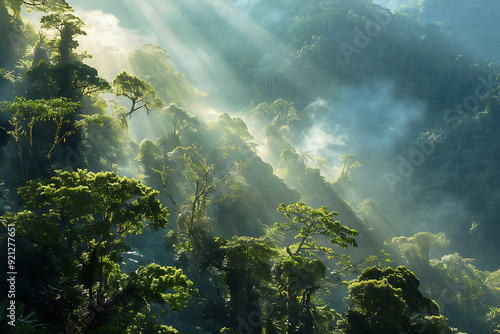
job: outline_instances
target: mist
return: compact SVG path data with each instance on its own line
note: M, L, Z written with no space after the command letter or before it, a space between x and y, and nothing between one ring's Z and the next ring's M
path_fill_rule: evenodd
M262 128L249 117L242 116L241 109L247 107L252 99L259 102L280 97L285 88L271 86L271 80L287 80L286 76L275 77L275 68L283 68L292 51L281 37L284 32L276 27L285 22L286 14L280 4L266 4L261 1L212 1L175 3L171 2L151 2L138 6L126 0L116 11L108 5L95 2L77 3L77 12L86 21L88 36L82 39L80 48L96 55L87 62L96 67L109 80L123 68L128 69L127 54L134 45L146 42L157 43L168 51L175 69L186 74L187 79L201 92L206 93L200 111L214 121L223 111L245 119L261 147L262 157L276 169L280 168L277 157L268 155L271 149L265 147ZM459 206L460 199L445 200L441 199L434 204L414 202L412 191L400 198L408 198L404 205L395 209L393 198L401 196L393 192L383 173L397 168L399 154L412 145L421 132L427 131L426 119L437 110L420 96L406 96L401 93L401 82L390 77L364 82L344 84L337 79L314 68L316 64L311 60L312 72L321 84L299 94L297 105L302 122L296 125L297 130L290 134L290 140L296 147L327 159L330 167L318 166L329 181L338 177L341 169L339 158L345 154L353 154L364 167L351 171L356 185L356 194L349 199L354 208L366 198L373 198L398 222L403 234L410 235L420 230L444 230L453 234L453 218L447 214L450 207ZM417 14L415 3L400 1L378 2L395 13L406 12L430 23L437 23L447 39L456 39L456 44L450 43L452 50L470 55L495 57L494 48L468 42L481 34L480 29L465 36L456 29L461 24L450 25L453 13L446 12L431 1L425 1ZM164 128L168 128L169 118L154 115L150 123L145 115L141 115L131 127L133 137L139 140L160 138ZM99 11L86 8L104 8Z
M389 321L380 333L396 328L416 333L418 320L447 333L487 333L499 329L500 273L498 216L500 212L500 65L498 1L444 3L436 0L384 0L305 1L253 0L117 1L77 0L68 2L75 11L64 17L50 10L53 21L41 30L40 20L48 14L19 4L0 4L2 23L10 32L0 40L0 154L0 214L19 224L23 266L34 266L50 281L45 287L66 293L48 298L59 307L75 307L62 319L41 301L44 294L25 288L19 299L53 330L72 320L82 332L122 329L124 323L157 331L171 323L182 333L360 333ZM382 311L365 306L352 291L364 284L382 287L401 304L401 320L377 320ZM95 326L77 313L103 291L116 313ZM152 290L167 282L180 292L173 297ZM132 306L122 294L140 289L145 291ZM23 285L42 284L34 273L22 274ZM71 198L71 211L53 209ZM385 297L371 297L376 305L386 305ZM124 228L120 219L136 224ZM281 297L287 302L274 309ZM408 294L422 300L405 300ZM294 274L301 283L294 288ZM12 35L23 37L13 44ZM51 202L49 191L59 202Z

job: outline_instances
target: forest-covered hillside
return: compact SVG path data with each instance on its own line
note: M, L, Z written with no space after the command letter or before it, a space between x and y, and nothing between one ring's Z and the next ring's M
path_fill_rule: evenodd
M1 333L261 333L265 334L464 333L500 333L499 205L500 201L500 85L498 7L496 1L458 2L435 0L385 2L392 10L368 0L284 0L130 1L0 0L0 189Z

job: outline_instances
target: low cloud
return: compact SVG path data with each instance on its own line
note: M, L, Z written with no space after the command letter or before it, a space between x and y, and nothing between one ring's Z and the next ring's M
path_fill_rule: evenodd
M380 82L375 84L357 87L344 87L333 90L332 97L328 100L318 99L309 105L306 110L313 122L311 128L305 132L302 146L314 152L318 151L318 143L322 140L314 138L322 138L327 144L319 146L326 157L337 156L348 153L355 154L361 159L369 159L373 156L391 155L394 146L404 140L412 123L419 120L425 108L424 103L414 100L399 99L393 95L395 90L391 83L385 82ZM328 153L323 152L328 146L334 150Z
M144 33L122 27L118 18L112 14L97 10L83 10L76 8L75 11L77 16L81 18L85 25L86 36L80 36L78 40L80 45L78 51L87 51L94 57L90 59L86 59L86 63L98 69L101 76L111 81L120 71L129 69L126 59L126 54L136 45L149 42L156 43L158 38L152 33Z

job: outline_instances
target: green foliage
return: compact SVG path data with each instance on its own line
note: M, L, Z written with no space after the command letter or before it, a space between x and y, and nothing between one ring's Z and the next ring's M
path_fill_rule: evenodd
M359 162L355 160L355 156L351 154L344 154L346 155L342 155L339 159L342 164L342 168L341 175L348 175L350 169L353 168L358 168L363 166L359 163Z
M41 27L45 29L56 29L59 35L57 39L51 40L51 44L59 51L55 59L60 64L64 64L76 60L76 56L73 51L79 46L79 42L74 38L79 35L86 35L86 32L82 28L84 25L83 21L73 14L69 12L64 13L54 13L41 17Z
M221 132L227 141L232 143L239 141L247 142L255 138L250 134L248 127L245 122L241 119L236 117L232 117L226 113L222 113L218 118L216 123L213 124L213 126L217 131Z
M11 306L10 299L5 298L0 304L0 328L4 333L27 334L32 334L40 333L44 328L45 324L40 323L35 312L33 311L27 314L25 304L21 302L17 302L13 305L15 309L13 318L9 316L13 314L7 309ZM13 319L14 321L14 326L11 325Z
M70 117L81 104L72 102L64 98L56 98L48 100L41 99L37 100L27 100L21 97L17 97L13 102L5 102L0 104L2 110L12 115L12 119L8 121L12 128L6 133L12 136L18 147L18 152L20 164L20 174L24 179L30 175L30 161L34 154L34 158L50 159L51 155L60 143L65 141L67 137L75 132L72 130L68 130L65 124L70 123ZM41 130L44 128L55 129L47 134L50 138L47 142L45 138L35 142L34 130ZM35 143L38 148L36 152L32 149ZM47 127L48 123L53 123L51 127ZM42 143L46 145L46 147L42 146Z
M119 177L116 173L108 172L93 173L85 170L79 170L75 172L65 171L58 172L47 184L36 181L29 181L26 186L20 188L19 193L29 207L41 209L50 208L49 212L43 214L39 217L61 219L68 230L80 225L82 231L91 234L103 232L102 239L107 240L130 233L140 233L144 225L142 220L150 220L149 226L156 230L166 226L168 213L155 198L158 192L143 185L137 180ZM108 230L114 225L114 231Z
M33 211L26 210L15 214L9 213L5 216L6 220L15 224L19 235L28 238L39 251L45 253L60 252L61 246L75 258L79 266L68 270L67 274L79 272L81 281L88 290L91 299L96 278L116 270L114 263L120 260L122 252L129 250L122 240L129 233L140 233L144 227L144 220L149 220L149 226L155 230L166 226L168 213L155 197L159 193L133 179L121 178L115 173L109 172L93 173L82 169L75 172L61 171L47 182L32 180L28 181L26 186L19 188L19 195Z
M213 173L220 163L226 159L231 151L227 150L220 152L216 149L208 154L194 146L188 148L178 147L174 152L181 154L184 161L184 174L195 183L194 191L188 200L184 214L179 216L178 223L179 231L187 235L189 239L196 242L195 235L203 230L208 231L205 221L207 208L228 198L229 194L216 195L217 189L225 186L227 181L235 175L238 167L229 171L225 171L223 176L216 178L213 177Z
M164 311L183 309L196 291L181 271L166 265L174 260L186 267L203 294L186 313L174 313L171 318L190 325L190 331L238 333L239 320L257 314L263 323L251 328L258 333L332 333L334 313L328 305L334 297L319 298L333 289L332 281L340 282L341 273L359 269L345 256L324 245L322 238L341 247L364 245L355 256L372 254L380 245L372 241L377 234L395 233L376 201L368 200L358 206L367 223L387 223L385 231L365 229L345 200L353 183L329 182L310 161L322 162L309 152L294 147L312 117L297 114L316 97L332 97L332 86L370 84L375 78L393 82L396 99L424 100L430 104L416 127L409 127L408 136L436 143L446 138L411 177L417 186L407 191L416 201L433 201L441 191L463 197L465 209L477 211L469 234L486 254L495 244L498 191L496 130L500 97L497 80L483 90L484 96L478 97L477 78L498 75L498 66L490 61L477 62L439 33L437 25L425 25L406 15L391 13L368 1L266 1L244 8L250 20L273 32L271 42L248 43L250 35L223 19L231 7L202 4L187 15L177 15L176 30L185 42L192 32L201 31L218 55L209 60L216 66L221 58L248 90L248 94L227 94L239 107L247 96L265 102L248 108L260 125L265 125L267 158L285 169L276 172L259 158L253 137L243 120L224 113L214 122L204 122L199 91L171 64L169 53L158 45L144 44L133 49L127 57L136 76L123 72L113 80L115 95L128 98L132 105L128 110L111 101L111 110L122 119L108 117L106 102L91 106L91 97L112 87L93 68L81 62L88 55L75 53L79 37L85 36L84 25L64 0L4 0L0 5L0 98L14 101L3 105L13 118L0 124L1 133L12 136L12 146L2 143L1 160L6 161L17 143L21 160L20 201L26 201L26 208L1 218L16 224L20 252L27 258L19 262L26 266L33 263L33 274L20 275L20 283L43 288L32 299L21 287L22 297L48 325L47 333L73 319L83 333L177 333ZM434 299L448 297L442 281L458 285L445 309L458 327L473 331L498 331L499 272L479 271L470 260L453 253L438 260L428 260L430 248L449 245L444 234L424 232L408 238L400 237L386 242L405 258ZM403 267L392 269L369 268L349 288L351 307L340 324L339 333L450 333L435 303L421 296L418 279ZM105 144L93 145L93 152L83 158L91 170L115 170L144 179L152 188L163 188L176 213L177 230L167 236L169 247L166 255L153 232L166 225L168 212L158 202L159 193L135 180L123 178L112 172L61 171L54 173L47 162L65 154L61 144L72 134L79 154L82 144L100 142L93 131L106 126ZM169 115L171 134L153 142L147 138L139 144L129 140L128 132L117 127L138 109L154 110L163 107L162 99L170 104L164 110ZM442 115L430 113L463 101L465 96L477 96L480 104L468 118L460 115L459 123L440 121ZM375 24L377 13L390 18L360 51L347 56L341 45L359 42L358 29ZM57 34L51 41L21 22L20 7L50 12L42 18L42 27ZM123 252L130 250L130 243L145 255L139 263L120 268ZM312 206L298 203L278 208L289 220L269 228L266 222L277 220L273 209L281 202L294 203L301 198ZM349 176L350 169L361 166L352 154L341 156L341 176ZM442 1L420 0L421 17L443 7ZM477 9L481 6L459 2L445 13L469 14L463 8ZM92 323L87 323L96 298L103 296L102 309ZM284 243L291 231L299 242L280 249L277 241ZM336 207L348 228L336 220L326 207ZM36 327L33 312L23 318L23 327ZM441 135L413 130L422 126L444 130ZM344 266L328 276L331 257ZM7 181L14 173L2 165L2 177ZM28 179L43 175L54 176L45 182ZM233 92L233 80L226 80L226 92ZM2 202L7 199L9 184L2 190ZM258 236L265 232L268 237L256 238L237 236L243 234ZM396 195L391 207L400 207L401 199ZM138 269L127 275L121 271L131 266ZM211 234L236 235L229 240ZM186 5L178 4L179 13L185 14ZM222 141L230 149L216 150ZM199 22L186 25L187 16ZM10 37L22 36L19 44ZM134 235L148 230L147 237ZM154 258L159 264L144 264ZM245 166L245 174L236 173Z
M62 97L75 101L84 96L91 96L97 93L109 90L110 86L106 80L98 76L98 73L96 69L80 62L72 63L64 63L53 65L42 59L38 65L27 72L26 76L33 85L28 90L30 95L42 98L49 97Z
M403 266L400 266L395 269L389 268L382 270L376 267L367 268L359 277L358 281L378 280L382 279L386 280L390 285L396 289L402 289L400 294L404 300L410 312L417 312L421 309L426 309L433 314L439 311L439 306L427 298L423 298L422 294L419 290L420 282L412 272Z
M402 317L404 313L406 305L400 295L402 289L395 289L385 280L369 280L357 283L352 283L349 287L349 294L356 296L354 312L358 311L363 314L373 314L382 319L377 321L380 325L372 329L376 332L395 333L402 331L402 326L387 324L393 322Z
M500 294L497 286L499 281L495 277L495 273L479 270L473 265L474 261L473 259L462 258L458 253L444 255L441 259L431 259L432 268L440 272L442 285L439 281L427 282L426 287L433 298L440 298L451 304L449 310L445 310L448 318L461 329L468 332L491 333L498 325L495 320L494 309L500 299Z
M499 307L491 306L488 314L487 315L487 321L491 324L493 328L496 328L495 331L500 331L500 309Z
M333 318L331 311L322 309L315 295L319 291L326 288L328 284L325 278L326 267L322 260L308 258L304 255L326 254L327 258L334 258L341 264L347 267L352 265L349 257L337 253L330 248L323 246L315 237L322 236L327 238L332 244L336 244L346 248L350 245L357 246L354 238L348 237L348 235L357 236L357 231L347 228L332 218L338 214L334 212L328 212L325 206L318 209L313 209L301 202L286 206L282 203L276 211L281 212L289 219L294 216L292 220L282 223L275 223L274 228L279 231L292 231L298 234L294 237L302 241L286 249L286 254L276 261L272 269L273 277L277 286L276 299L285 301L285 305L278 307L276 321L268 320L266 327L287 323L286 327L289 334L298 331L312 332L313 328L317 328L320 332L328 328L328 324Z
M8 0L12 9L18 14L20 13L22 5L25 5L27 11L33 10L47 12L55 11L57 12L72 11L71 7L67 3L65 0Z
M224 329L223 327L220 331L221 334L236 334L236 332L232 329L224 327Z
M4 68L0 68L0 82L3 83L7 82L14 83L15 81L15 77L13 73L13 71L8 71L8 70Z
M358 234L356 230L345 227L340 222L333 219L339 213L333 212L328 212L326 207L324 206L319 209L314 209L300 202L286 206L282 203L276 211L283 212L288 219L294 216L292 220L282 224L276 223L275 226L278 230L291 231L297 232L296 238L302 239L293 253L298 255L302 249L309 252L315 252L320 251L324 252L328 255L333 257L335 253L329 249L321 246L316 242L314 242L314 236L325 236L332 244L336 244L346 249L349 245L357 247L355 239L348 236L357 236Z
M98 307L102 308L95 326L98 334L108 328L118 331L130 333L146 333L150 332L161 333L179 333L172 327L159 323L157 318L164 316L170 310L179 311L185 308L190 298L199 292L193 288L193 283L183 274L182 270L171 267L166 267L156 264L150 264L146 266L141 266L129 275L123 274L118 270L109 275L107 281L108 289L106 297ZM154 313L152 305L156 305Z
M396 237L391 240L386 240L384 244L395 248L400 254L406 258L408 262L414 265L425 266L429 265L429 252L432 247L436 246L441 247L445 247L449 245L449 241L444 233L433 234L429 232L420 232L411 237Z
M146 300L163 304L168 304L172 310L180 310L186 307L189 300L193 294L196 294L197 290L193 288L193 283L183 274L182 270L171 267L165 267L155 264L151 264L145 267L139 267L135 272L131 273L127 279L135 285L140 290L148 291L144 297ZM174 289L175 293L170 292Z
M239 285L248 282L256 283L254 282L267 281L270 279L270 271L269 260L278 253L274 245L270 240L247 237L235 237L220 248L224 253L224 259L222 266L227 272L231 271L232 279L239 281Z
M280 98L270 104L266 102L260 103L258 106L251 110L254 119L258 120L262 118L265 118L267 122L281 129L290 129L292 122L301 120L298 116L293 102L288 102Z
M223 259L220 263L219 269L224 272L224 280L227 291L228 308L229 312L234 319L241 318L246 318L249 313L255 311L260 312L258 302L264 302L266 293L270 290L267 285L271 280L271 270L270 261L277 255L277 251L273 243L269 240L259 238L245 237L235 237L231 241L220 240L221 244L220 249Z
M309 162L314 161L316 161L320 167L329 168L330 166L327 159L323 157L314 155L313 152L302 149L301 148L299 152L300 154L301 159L302 157L303 163L307 166L305 167L309 167Z
M331 286L328 282L325 276L327 268L321 260L313 259L307 259L300 255L288 255L283 255L277 259L271 270L275 287L274 294L274 300L271 300L271 311L272 317L266 320L266 330L270 331L275 330L281 333L293 333L297 332L318 333L324 332L328 330L329 324L334 318L333 313L329 306L320 300L318 296L326 291Z
M80 106L80 103L70 101L64 98L58 98L47 100L42 99L36 100L27 100L22 97L16 97L15 102L6 102L2 103L2 110L3 110L17 117L21 118L27 122L32 122L39 119L44 120L56 117L66 116L74 112L77 107Z
M402 265L394 269L390 268L383 270L374 267L368 268L359 276L358 280L349 285L349 297L350 309L339 323L339 328L335 333L398 333L402 332L409 333L452 333L443 316L439 315L439 306L429 298L425 298L419 290L419 281L414 274Z
M288 286L293 286L295 290L300 291L308 287L312 287L325 278L326 268L322 261L313 259L314 260L309 260L299 255L293 255L276 263L273 269L273 277L279 285Z
M85 170L73 171L60 171L47 182L32 180L19 189L19 194L30 210L5 215L5 220L16 225L16 236L27 238L40 254L58 254L69 259L61 270L60 275L78 277L79 283L87 289L90 301L100 297L106 293L110 299L100 305L99 314L95 322L79 325L91 328L115 321L116 317L105 317L108 311L115 310L118 316L122 313L122 319L134 323L138 308L147 314L147 302L166 304L173 310L179 310L186 307L188 301L196 292L191 281L177 269L153 264L140 268L128 276L122 273L117 263L122 259L121 254L130 249L124 242L125 236L132 233L140 234L145 226L146 219L150 228L157 230L166 226L168 213L156 198L158 192L133 179L123 178L112 172L91 173ZM146 317L142 320L148 323L152 320ZM134 298L128 294L134 290ZM103 276L108 283L103 284ZM152 327L159 326L151 322Z
M200 123L197 117L191 115L185 110L176 106L175 104L170 104L165 111L173 117L173 127L171 136L170 136L173 142L172 146L175 148L181 145L180 139L181 139L180 133L186 130L195 133L200 125Z
M128 98L132 104L129 111L121 116L125 118L132 115L136 111L143 108L149 113L150 111L163 107L163 102L157 95L157 93L153 86L145 81L136 76L130 74L125 71L119 73L113 81L113 87L115 95Z

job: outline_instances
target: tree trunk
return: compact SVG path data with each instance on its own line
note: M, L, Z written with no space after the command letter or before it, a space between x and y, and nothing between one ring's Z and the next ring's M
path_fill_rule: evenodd
M289 303L288 308L288 316L289 324L287 333L289 334L296 333L299 322L299 315L300 311L299 304L298 299L297 301L296 291L291 289L289 286L288 291L289 298L288 303Z

